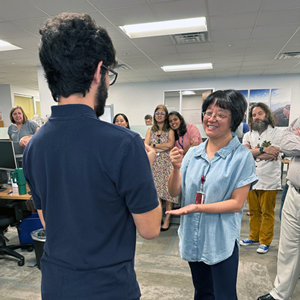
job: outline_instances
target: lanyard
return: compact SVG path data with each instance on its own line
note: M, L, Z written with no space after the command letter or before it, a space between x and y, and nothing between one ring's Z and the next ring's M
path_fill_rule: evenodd
M183 135L182 138L182 143L180 143L180 137L179 135L178 142L179 144L182 149L184 149L183 146Z

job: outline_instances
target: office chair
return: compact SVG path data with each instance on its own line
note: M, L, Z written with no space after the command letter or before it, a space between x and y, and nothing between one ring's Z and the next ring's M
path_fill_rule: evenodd
M33 250L33 245L31 244L6 245L6 242L10 241L3 235L9 226L16 226L20 224L21 222L19 218L15 217L20 213L20 209L16 208L18 204L15 202L11 202L13 203L7 204L8 208L0 208L0 255L9 255L14 257L18 259L18 265L22 267L25 263L25 259L22 255L15 251L13 250L21 248L27 248L28 252ZM26 212L25 210L23 217L27 216L31 214L31 212ZM14 213L18 210L18 214Z

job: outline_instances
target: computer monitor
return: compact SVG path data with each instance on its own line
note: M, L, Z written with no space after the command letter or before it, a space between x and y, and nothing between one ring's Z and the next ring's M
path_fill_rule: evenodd
M19 142L13 141L13 145L16 158L24 156L23 155L24 149L25 149L24 147L20 146Z
M8 140L0 140L0 170L14 171L17 167L16 158L14 149L13 144L13 142Z

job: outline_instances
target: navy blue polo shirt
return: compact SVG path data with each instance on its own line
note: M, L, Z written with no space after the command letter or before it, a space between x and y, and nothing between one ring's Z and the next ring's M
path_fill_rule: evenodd
M134 270L134 259L136 239L136 228L131 213L140 214L152 210L158 206L158 201L150 166L143 142L139 135L125 128L99 120L92 108L86 105L74 104L53 106L50 119L33 137L24 152L23 161L24 174L32 192L35 209L42 209L46 224L46 238L45 249L41 264L43 278L42 283L43 299L106 299L137 299L140 294Z

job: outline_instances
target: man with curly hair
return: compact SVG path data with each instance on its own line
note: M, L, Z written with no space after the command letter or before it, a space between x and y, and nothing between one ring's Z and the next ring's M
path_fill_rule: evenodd
M256 175L259 180L254 186L252 191L249 192L247 199L249 206L250 218L249 222L251 234L245 239L240 241L240 245L245 246L258 244L257 253L262 254L267 253L273 238L274 229L276 196L281 187L281 162L279 158L280 146L279 148L282 135L282 131L275 127L274 119L271 111L266 104L260 102L253 104L249 111L249 119L250 131L245 134L243 138L243 144L249 148L255 160L256 166Z
M142 139L134 132L97 119L103 114L108 88L117 80L117 74L113 69L116 64L114 47L108 34L104 28L98 26L88 14L63 13L46 21L40 30L41 40L39 54L53 98L59 104L52 107L52 113L48 121L34 137L26 148L23 159L23 166L26 179L30 187L35 207L44 223L47 235L41 264L42 278L42 300L80 300L84 299L93 300L140 299L140 292L134 268L134 259L136 239L136 228L142 237L149 239L156 237L160 231L161 208L158 201L149 162Z

